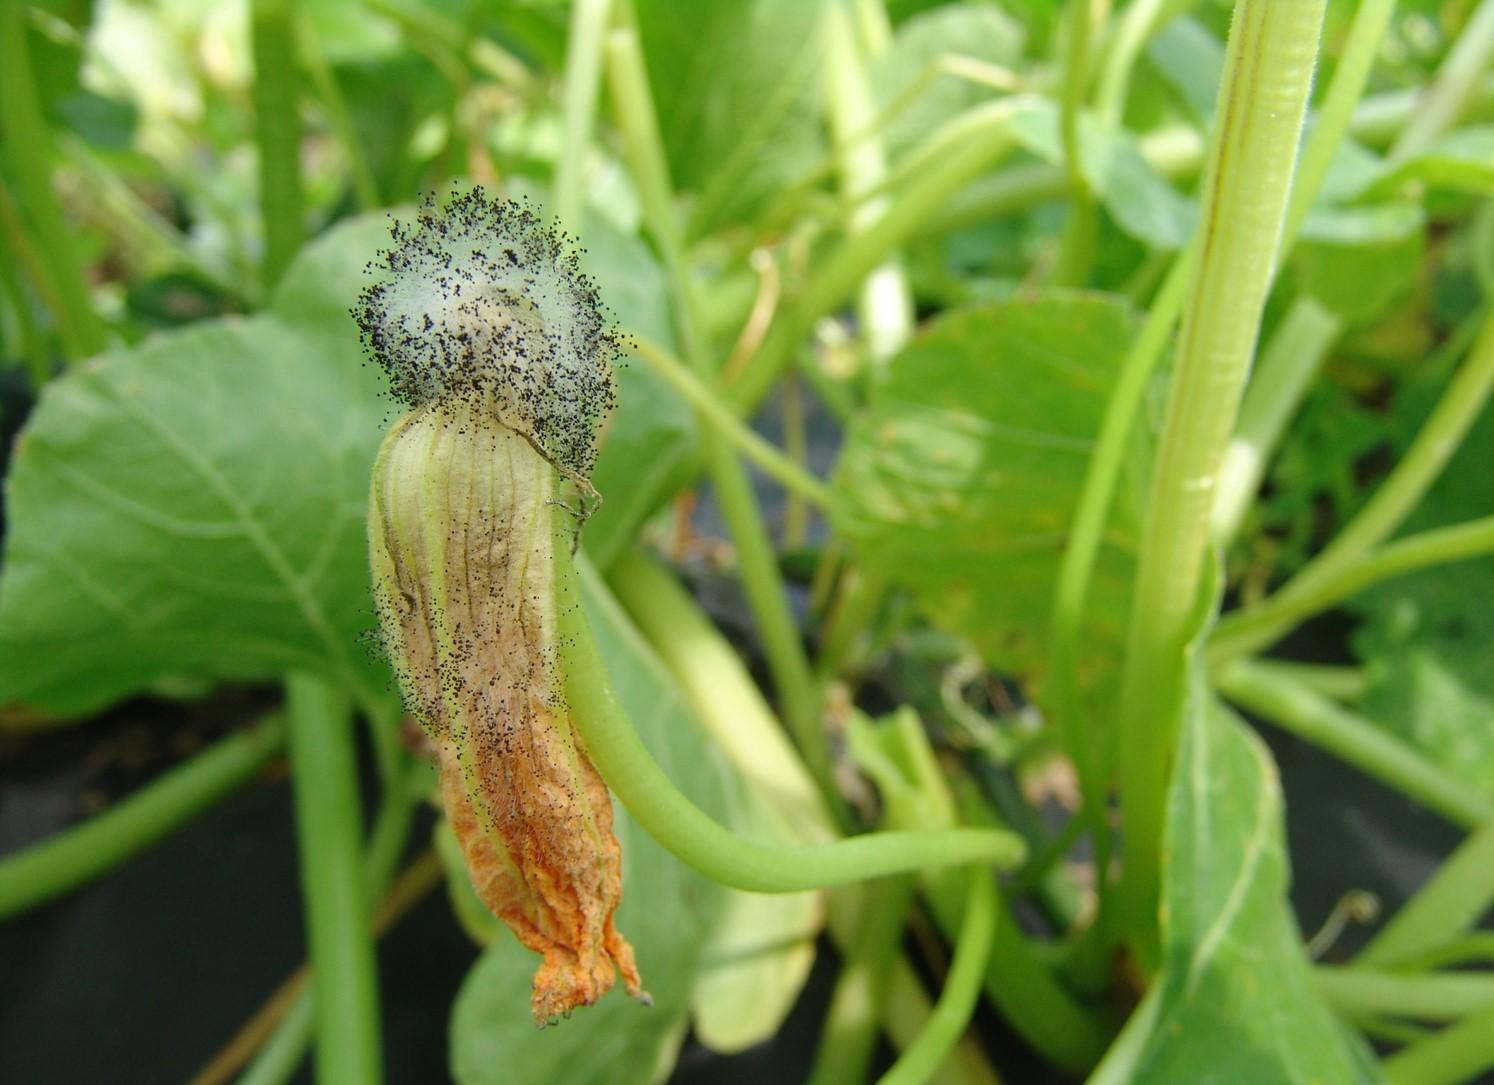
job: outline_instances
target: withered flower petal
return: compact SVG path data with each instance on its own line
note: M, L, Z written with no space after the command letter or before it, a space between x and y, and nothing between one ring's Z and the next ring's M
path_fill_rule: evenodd
M583 480L594 456L596 427L611 406L610 338L555 325L566 313L551 297L516 307L512 279L484 280L483 266L509 267L508 253L552 261L527 276L530 290L547 275L568 281L570 304L589 298L589 313L596 318L595 296L572 264L556 264L560 247L531 214L511 205L490 203L479 195L460 197L441 215L428 208L400 254L386 261L396 272L409 263L458 280L433 289L436 337L424 347L447 368L424 383L408 368L421 363L421 348L406 341L423 322L413 317L414 287L400 278L398 290L370 288L358 312L373 352L396 379L417 388L412 410L389 432L376 462L370 499L369 543L375 595L386 647L408 707L437 748L442 798L477 894L523 943L544 957L534 977L532 1011L541 1023L598 1000L620 975L630 995L645 999L631 948L613 924L621 893L621 854L613 829L610 796L569 719L556 643L555 563L571 556L555 546L551 527L560 475ZM469 253L449 267L432 252ZM383 303L394 294L404 300L393 316ZM441 309L460 284L464 301Z

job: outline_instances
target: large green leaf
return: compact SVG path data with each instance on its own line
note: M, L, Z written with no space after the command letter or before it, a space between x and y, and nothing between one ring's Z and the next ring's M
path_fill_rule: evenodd
M1087 115L1080 117L1079 144L1081 172L1119 228L1136 239L1154 247L1172 250L1181 248L1192 235L1198 216L1197 203L1181 194L1147 162L1131 134L1106 127ZM1012 134L1025 148L1054 164L1062 164L1063 154L1058 107L1051 102L1035 102L1019 110L1012 118Z
M869 407L851 426L837 470L837 524L853 540L864 561L915 592L931 622L971 639L995 667L1040 682L1045 663L1056 572L1101 416L1133 325L1129 308L1115 299L1095 294L1055 293L956 311L935 321L890 363L886 381L874 389ZM1122 487L1100 555L1085 632L1084 684L1091 687L1113 673L1123 636L1139 496L1133 484Z
M688 5L666 0L640 0L634 5L673 183L697 193L696 229L747 213L787 181L804 176L824 152L818 115L823 75L821 41L823 3L819 0L693 0Z
M1299 935L1285 898L1288 878L1279 781L1268 751L1234 714L1207 695L1200 680L1194 681L1184 707L1183 730L1168 812L1163 912L1164 961L1155 998L1156 1022L1128 1080L1149 1085L1191 1085L1211 1081L1249 1082L1253 1085L1338 1085L1371 1080L1370 1070L1314 990Z
M298 667L319 671L379 693L388 686L359 640L371 614L363 523L369 468L390 405L380 399L381 380L364 363L347 310L355 277L375 246L383 222L366 219L332 232L290 274L266 313L250 318L207 321L106 356L48 386L18 443L8 481L11 528L0 587L0 697L63 714L83 713L175 673L261 678Z
M665 1076L685 1030L690 999L705 940L726 901L725 891L682 865L640 829L619 805L615 824L623 855L624 898L617 914L618 927L633 945L642 976L654 1002L652 1009L634 1004L619 989L552 1029L536 1030L528 1014L530 979L538 959L509 936L499 936L470 972L454 1005L450 1028L452 1072L460 1085L563 1081L576 1084L641 1085ZM733 801L733 779L722 757L695 728L677 688L599 580L583 577L584 600L623 709L662 768L699 805L721 818Z

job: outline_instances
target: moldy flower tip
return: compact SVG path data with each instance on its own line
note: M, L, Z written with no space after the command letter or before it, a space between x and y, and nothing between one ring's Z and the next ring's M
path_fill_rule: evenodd
M608 793L572 725L558 660L555 603L556 562L571 560L565 545L554 545L551 522L562 478L588 491L599 429L615 401L611 368L619 348L601 313L597 293L557 234L525 208L472 190L438 208L428 198L412 226L394 226L394 246L369 267L383 277L364 291L354 309L368 351L387 370L394 393L411 408L387 435L374 466L368 525L374 591L385 646L407 705L437 747L442 799L478 895L526 946L544 956L533 982L532 1011L541 1023L602 997L619 973L630 994L645 999L631 948L613 925L621 894L621 857Z

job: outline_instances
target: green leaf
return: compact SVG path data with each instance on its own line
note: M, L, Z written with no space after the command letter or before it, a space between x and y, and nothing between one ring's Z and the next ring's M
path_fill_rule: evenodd
M994 667L1040 684L1045 666L1056 571L1107 397L1134 327L1128 306L1104 295L1056 292L952 312L935 321L890 363L886 381L874 387L868 408L852 424L837 468L835 520L866 563L914 592L931 622L970 639ZM1092 689L1113 675L1122 643L1140 496L1134 485L1121 489L1098 564L1085 631L1084 686Z
M1405 201L1345 208L1317 206L1309 213L1291 257L1290 270L1300 290L1349 321L1364 322L1379 315L1410 291L1420 277L1425 246L1425 216L1420 206Z
M794 0L699 0L685 5L668 0L640 0L634 6L673 182L678 188L694 190L698 197L691 228L702 233L721 221L741 218L789 181L805 175L822 157L824 144L820 128L822 4Z
M1144 243L1166 250L1180 249L1191 236L1199 213L1195 202L1180 194L1148 164L1130 133L1106 128L1089 116L1081 116L1079 125L1081 173L1122 231ZM1053 164L1062 164L1063 156L1057 105L1041 101L1020 109L1012 117L1012 136L1028 150Z
M643 1085L667 1073L685 1029L691 994L707 936L724 906L725 891L679 863L616 806L615 829L622 848L624 894L616 925L634 947L643 980L655 1003L651 1009L638 1005L617 990L556 1027L537 1031L528 1013L530 979L539 958L502 933L469 972L455 1003L450 1024L451 1068L459 1085L506 1085L511 1082L563 1081L576 1084ZM733 800L733 780L719 754L701 737L673 683L606 589L592 576L583 576L583 599L622 706L653 756L694 802L720 818Z
M1146 54L1150 63L1173 88L1195 120L1205 129L1212 123L1224 66L1224 49L1222 44L1209 30L1196 20L1187 16L1180 16L1161 28L1147 45Z
M1026 37L1022 26L998 8L984 4L949 4L914 16L898 27L891 47L868 65L868 80L875 90L881 112L895 111L882 134L889 151L895 155L914 146L944 122L999 93L993 88L938 68L939 63L947 57L957 57L1009 68L1021 59Z
M9 481L10 530L0 586L0 700L24 702L61 715L84 713L176 673L261 679L299 667L320 672L377 697L386 694L388 681L359 640L371 623L363 519L370 466L389 408L380 398L381 379L364 363L347 309L354 279L384 222L367 219L338 229L307 252L265 313L251 318L205 321L104 357L50 384L17 444Z
M1182 736L1169 803L1162 912L1164 957L1156 995L1156 1021L1129 1079L1151 1085L1190 1085L1216 1079L1224 1066L1229 1080L1262 1085L1337 1085L1374 1079L1314 989L1298 931L1285 899L1288 881L1279 781L1268 751L1232 712L1210 697L1196 674L1184 707Z

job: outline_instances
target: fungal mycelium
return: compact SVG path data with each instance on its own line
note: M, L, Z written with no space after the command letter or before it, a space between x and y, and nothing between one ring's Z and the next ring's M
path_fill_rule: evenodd
M428 198L412 225L395 224L394 245L369 267L378 277L353 308L367 349L388 374L393 392L410 410L392 426L375 463L368 525L373 584L383 638L409 711L428 733L438 753L442 798L477 894L526 946L544 956L533 981L532 1010L541 1023L600 998L620 974L629 993L645 999L631 948L613 924L621 893L621 859L608 792L575 731L565 697L558 653L555 590L558 562L571 560L567 546L554 541L552 521L567 489L588 493L600 427L614 403L612 368L619 345L602 314L596 290L563 239L523 205L491 199L475 189L439 205Z

